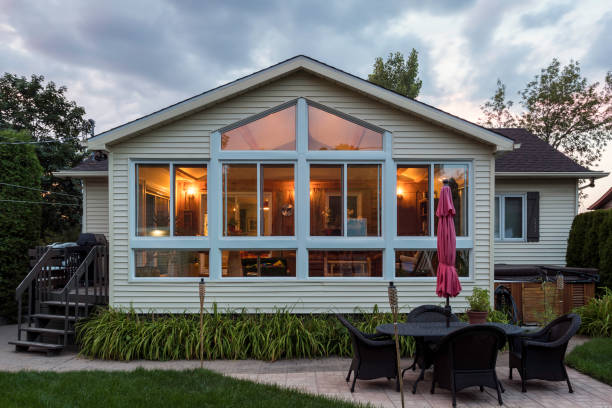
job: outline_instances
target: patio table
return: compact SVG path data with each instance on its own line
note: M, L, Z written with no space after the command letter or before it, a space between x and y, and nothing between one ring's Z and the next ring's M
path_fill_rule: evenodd
M446 322L405 322L403 323L398 323L398 335L402 336L421 337L435 337L439 338L447 335L458 329L469 326L469 323L463 322L450 322L448 328ZM525 329L516 325L500 323L485 323L485 325L489 325L497 327L503 330L507 336L515 336L524 333ZM394 336L395 334L394 324L390 323L380 325L375 328L378 333ZM418 382L424 379L425 367L423 367L419 376L413 386L413 395L416 391Z

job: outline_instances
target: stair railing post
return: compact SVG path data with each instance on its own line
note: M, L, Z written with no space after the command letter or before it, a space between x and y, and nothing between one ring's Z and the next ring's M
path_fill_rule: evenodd
M68 320L69 312L68 295L68 291L67 289L64 293L65 309L64 330L64 347L68 346L67 345L68 335L67 336L68 330Z
M22 311L22 296L20 295L17 300L18 302L18 318L17 316L18 322L18 341L22 340L21 339L21 325L22 315L21 317Z

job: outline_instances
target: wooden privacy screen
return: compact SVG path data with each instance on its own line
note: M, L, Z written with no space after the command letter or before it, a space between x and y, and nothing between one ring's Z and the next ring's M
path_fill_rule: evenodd
M515 301L519 315L519 319L525 324L536 324L540 322L545 313L545 292L541 283L533 282L495 282L495 288L502 285L509 289ZM574 307L584 306L594 295L595 291L595 283L572 283L566 282L562 290L557 289L556 283L552 282L546 282L546 292L547 300L551 306L555 314L559 315L570 313Z

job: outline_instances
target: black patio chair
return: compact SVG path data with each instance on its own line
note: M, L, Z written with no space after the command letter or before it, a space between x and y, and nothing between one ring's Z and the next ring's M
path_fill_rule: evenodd
M363 380L367 380L385 377L396 379L396 390L399 391L399 378L397 370L397 364L395 342L389 336L378 334L369 334L361 332L352 325L341 315L337 314L337 318L348 330L352 341L353 357L346 380L348 383L353 372L353 380L350 392L354 392L355 384L357 379Z
M407 370L411 369L415 372L417 365L424 371L431 366L433 362L431 347L440 341L443 337L429 336L427 337L415 337L415 353L413 363L410 367L402 370L402 377ZM432 305L422 305L409 312L406 319L407 323L420 322L446 322L446 313L443 307ZM452 313L449 320L452 322L458 322L459 318Z
M434 350L434 368L431 393L434 394L436 383L442 388L451 390L453 407L456 407L456 392L471 386L479 386L482 393L485 386L496 389L499 405L503 404L501 395L502 389L495 370L498 352L506 344L506 336L503 330L493 326L485 325L471 325L455 331L444 337L439 345Z
M500 285L495 290L494 295L495 305L495 310L499 310L505 313L509 318L510 323L515 325L519 323L519 319L517 307L513 297L510 291L506 286Z
M570 394L573 390L564 364L565 354L569 340L579 329L581 322L580 316L574 314L567 314L556 319L538 332L513 337L510 341L509 368L509 378L512 379L512 369L517 368L521 377L522 392L526 392L526 381L530 379L537 379L553 381L566 381Z

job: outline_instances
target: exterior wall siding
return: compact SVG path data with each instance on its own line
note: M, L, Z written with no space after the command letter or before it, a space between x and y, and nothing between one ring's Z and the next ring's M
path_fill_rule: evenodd
M496 241L494 254L495 264L526 264L565 265L565 259L568 237L573 219L577 213L577 207L576 180L572 179L503 179L496 180L496 193L524 193L537 190L540 194L540 231L539 242L510 242Z
M301 72L294 74L145 134L137 136L111 148L109 178L112 184L111 193L111 305L117 307L133 307L137 309L173 312L197 312L199 305L197 282L139 282L130 279L128 185L129 159L171 159L204 159L210 156L210 134L217 129L299 97L303 97L330 107L387 130L393 134L393 157L397 160L460 160L471 163L473 181L471 199L472 204L474 249L471 261L472 275L462 281L463 293L451 302L456 311L467 307L465 296L470 295L474 286L488 287L492 285L492 269L490 209L492 185L492 147L466 138L312 75ZM388 309L387 282L376 278L371 281L355 280L321 282L305 280L259 280L248 282L211 281L207 283L206 304L217 303L221 310L246 308L252 311L270 311L277 307L291 307L295 313L336 311L351 312L357 307L369 311L376 304L383 309ZM397 281L401 308L411 308L423 304L441 304L444 300L435 296L435 280L426 281Z
M107 178L85 178L83 180L85 203L83 215L84 219L84 232L103 234L108 236L109 230L109 205L108 182Z

